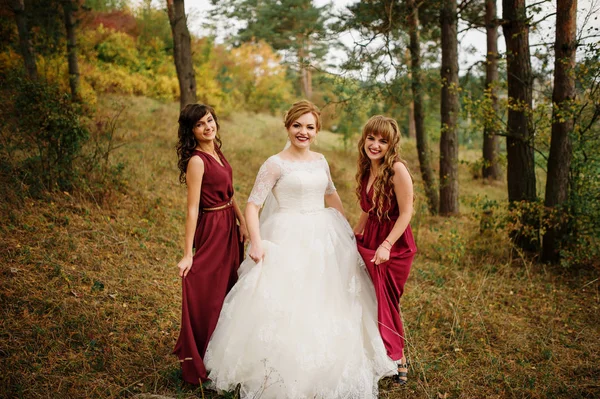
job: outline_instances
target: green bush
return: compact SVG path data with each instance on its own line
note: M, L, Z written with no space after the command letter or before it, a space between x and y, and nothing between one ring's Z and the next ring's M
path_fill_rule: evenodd
M574 266L581 267L595 267L600 271L600 178L600 99L600 43L594 42L585 46L584 58L577 64L574 72L578 94L571 106L564 115L574 116L575 126L571 138L573 153L570 171L570 184L569 199L566 209L568 216L567 230L569 234L561 245L560 252L562 265L568 267Z
M125 33L114 31L110 31L105 36L102 41L96 44L95 49L97 52L97 57L100 61L126 67L133 71L135 71L139 66L139 53L134 39Z
M8 101L3 101L1 113L3 118L2 135L2 156L10 158L9 164L16 169L21 181L35 190L70 190L77 177L74 162L80 154L82 145L87 140L89 132L81 122L81 111L79 106L72 103L68 94L61 92L56 85L43 82L34 82L19 78L14 78L10 88L4 87L3 94L9 93Z

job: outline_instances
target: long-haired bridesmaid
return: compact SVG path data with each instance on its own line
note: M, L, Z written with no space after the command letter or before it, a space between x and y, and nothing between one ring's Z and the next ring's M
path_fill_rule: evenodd
M237 281L237 270L241 262L243 250L243 241L248 237L244 218L234 199L234 192L232 180L232 169L222 153L217 115L212 107L200 104L189 104L180 112L177 150L181 184L187 184L187 215L185 225L184 256L178 264L179 274L182 279L182 314L180 334L174 350L181 364L184 381L197 385L208 379L203 360L207 345L216 325L225 296Z
M359 199L362 212L354 231L357 237L358 248L374 284L378 303L378 313L379 329L387 350L388 356L398 364L397 384L405 384L407 380L408 364L404 353L405 343L403 326L399 308L399 304L414 256L417 250L409 223L413 212L413 180L399 153L400 131L397 123L394 119L378 115L369 119L363 129L358 146L359 154L356 178L357 182L356 192Z

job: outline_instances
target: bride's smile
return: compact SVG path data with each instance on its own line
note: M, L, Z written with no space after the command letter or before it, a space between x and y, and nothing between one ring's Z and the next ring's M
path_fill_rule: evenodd
M317 134L317 130L315 118L313 114L309 112L299 117L288 129L288 136L292 145L300 150L305 150L309 148Z

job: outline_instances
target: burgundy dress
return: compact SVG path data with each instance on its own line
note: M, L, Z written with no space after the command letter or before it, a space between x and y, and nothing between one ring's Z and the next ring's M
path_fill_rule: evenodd
M217 151L223 164L219 164L212 156L200 151L194 151L193 156L200 156L204 163L204 173L201 186L200 210L194 238L194 249L193 264L186 277L182 279L182 308L181 331L173 353L178 357L182 366L183 380L196 385L207 379L207 372L203 360L207 345L217 323L224 299L237 280L237 270L241 262L243 250L235 215L231 202L234 192L232 181L232 169L220 151ZM216 210L209 209L224 207Z
M404 286L408 277L413 259L417 251L410 225L392 247L389 261L376 265L372 260L379 245L385 240L392 229L399 215L399 210L396 198L392 196L392 203L389 209L389 220L385 217L380 221L377 216L376 210L370 210L372 206L373 185L367 190L368 174L362 183L360 205L362 210L369 215L362 235L357 235L358 249L364 261L375 288L378 305L378 312L379 330L389 357L396 361L403 357L404 343L404 332L401 317L399 311L399 302L404 290Z

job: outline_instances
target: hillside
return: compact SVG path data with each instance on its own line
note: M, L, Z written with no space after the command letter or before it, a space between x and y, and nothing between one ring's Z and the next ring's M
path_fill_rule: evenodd
M106 96L98 98L99 112L109 116L122 109L118 132L120 148L114 153L112 163L123 163L124 187L107 190L101 198L85 191L57 193L39 200L20 196L15 203L0 203L0 311L0 398L91 398L128 397L144 391L182 398L202 396L211 397L211 393L180 384L178 362L171 352L178 334L180 311L180 282L175 265L182 253L185 188L178 183L175 150L178 105L144 98ZM591 398L600 396L600 283L590 274L548 269L510 251L510 244L496 218L491 228L480 228L482 211L492 200L503 205L506 189L503 184L489 185L471 178L468 163L478 154L461 151L460 183L462 215L454 218L428 217L422 193L418 192L412 225L419 249L402 303L411 363L408 387L395 390L383 383L381 398ZM284 146L285 135L280 118L261 114L236 113L221 121L224 153L232 165L238 201L244 204L261 162ZM351 222L356 220L358 209L354 195L355 149L344 150L334 133L322 132L314 149L325 154ZM415 144L407 140L402 148L420 190ZM502 205L493 211L501 214Z

